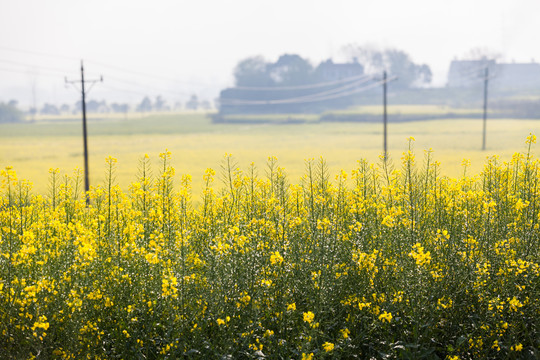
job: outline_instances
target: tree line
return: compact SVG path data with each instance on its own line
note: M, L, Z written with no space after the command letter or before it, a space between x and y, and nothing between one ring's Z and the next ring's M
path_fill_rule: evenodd
M322 62L317 66L313 66L309 60L296 54L284 54L275 62L270 62L260 55L249 57L239 62L234 69L235 86L260 87L293 86L317 83L323 80L323 68L326 62ZM405 51L393 48L385 49L378 49L366 46L348 45L342 49L346 56L348 62L362 65L366 74L379 74L386 70L389 74L399 77L399 82L396 82L395 87L400 88L420 87L429 84L432 78L431 68L426 64L416 64Z
M108 104L105 99L100 101L93 99L86 101L86 111L89 113L127 113L131 111L146 113L147 112L162 112L179 110L183 109L188 110L196 110L198 109L209 110L213 108L212 104L207 100L199 100L198 96L194 94L183 105L180 101L176 101L173 105L169 105L163 97L159 95L152 99L148 96L144 96L142 100L134 106L127 103L119 103L115 102ZM65 103L60 105L56 105L51 103L45 103L39 108L31 107L26 111L21 110L17 100L11 100L7 102L0 102L0 123L10 123L23 121L26 115L34 116L39 114L46 115L79 114L82 110L82 101L80 100L72 105Z

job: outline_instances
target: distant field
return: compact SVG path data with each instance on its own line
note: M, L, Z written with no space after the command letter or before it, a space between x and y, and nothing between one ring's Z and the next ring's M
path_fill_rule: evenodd
M442 115L450 113L459 114L467 114L476 113L481 114L483 109L454 108L443 105L393 105L388 107L387 110L388 114L419 115ZM343 110L333 111L331 113L342 114L356 114L360 113L369 114L381 114L381 105L366 105L364 106L358 106Z
M320 123L307 116L310 121L303 124L213 124L209 116L202 113L164 114L144 115L137 114L92 116L88 123L91 184L96 185L103 181L105 158L110 155L118 159L117 180L124 188L135 179L138 161L146 152L156 161L158 154L166 149L172 152L173 162L178 174L192 174L194 191L197 197L202 186L202 176L205 169L212 166L219 175L220 161L226 153L232 153L240 167L244 168L253 161L263 175L268 156L277 156L280 166L284 167L291 181L298 181L304 172L305 159L324 156L333 174L342 169L348 172L354 168L357 160L363 158L376 162L382 150L382 125L377 123ZM434 148L434 158L440 161L446 175L459 175L462 170L460 164L464 158L471 159L473 171L480 171L487 155L497 154L505 161L515 152L524 150L525 137L531 132L540 134L540 121L503 119L488 120L488 151L480 152L482 122L476 118L440 120L389 124L389 154L397 163L406 147L408 136L416 137L415 148L420 163L425 149ZM13 166L21 178L33 181L36 191L43 192L47 190L48 169L52 167L68 172L83 165L81 120L73 116L61 118L43 118L28 124L0 124L0 167ZM406 107L393 107L390 113L412 111ZM426 112L430 110L424 107L414 110Z

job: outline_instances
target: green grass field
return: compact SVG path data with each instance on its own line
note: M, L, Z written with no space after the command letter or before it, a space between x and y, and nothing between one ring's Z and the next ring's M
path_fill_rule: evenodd
M165 113L144 116L140 114L91 116L88 123L91 185L103 183L106 157L110 155L118 159L117 181L124 188L134 180L139 159L147 152L154 160L166 149L171 151L177 174L190 173L193 177L193 188L196 196L202 187L202 178L205 168L212 167L219 173L220 163L226 153L232 153L241 169L254 161L261 175L264 174L267 158L274 155L289 175L289 179L295 182L303 175L305 160L322 156L327 160L331 172L335 174L342 169L349 172L361 158L376 162L382 150L382 123L321 123L313 120L303 124L276 125L272 124L213 124L206 113ZM389 155L398 161L407 145L406 139L411 136L416 137L415 147L419 160L424 149L433 148L435 159L441 162L447 175L455 176L461 173L462 159L470 159L472 163L471 171L480 171L487 156L497 154L504 160L509 159L513 153L524 149L525 138L530 132L540 134L540 121L503 119L488 120L487 151L480 151L482 123L479 119L450 119L389 124ZM49 168L60 168L62 172L71 173L74 168L83 166L82 128L80 119L72 115L61 118L39 118L35 123L11 124L0 124L0 167L13 166L20 177L32 181L37 192L47 191ZM405 107L390 107L389 113L421 112L436 111L433 107Z

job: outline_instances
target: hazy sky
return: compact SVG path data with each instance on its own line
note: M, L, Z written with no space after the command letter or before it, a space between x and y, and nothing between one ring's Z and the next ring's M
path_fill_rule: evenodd
M501 53L506 61L529 62L534 58L540 62L540 48L538 38L540 31L540 0L378 0L364 1L274 0L270 1L250 0L158 0L150 1L128 0L0 0L0 102L19 97L22 103L31 102L33 86L38 102L72 103L78 99L76 89L64 87L64 76L74 79L78 77L79 60L84 58L87 77L103 75L105 81L93 88L89 98L138 102L144 94L155 96L160 94L170 101L186 99L189 94L196 93L203 98L212 99L218 95L219 89L233 84L232 72L238 61L249 56L262 55L273 62L282 53L296 53L308 59L315 65L328 58L340 59L342 46L353 43L399 48L409 53L415 62L429 64L433 70L436 84L444 84L450 61L475 47L485 47Z

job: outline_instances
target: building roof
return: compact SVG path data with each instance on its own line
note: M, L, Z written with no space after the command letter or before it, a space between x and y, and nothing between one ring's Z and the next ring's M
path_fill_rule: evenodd
M540 64L534 62L528 63L496 63L495 60L453 60L450 65L450 69L448 75L447 87L469 87L479 83L484 77L485 69L488 69L490 78L492 78L494 85L501 87L510 88L523 87L527 88L536 87L540 88Z

